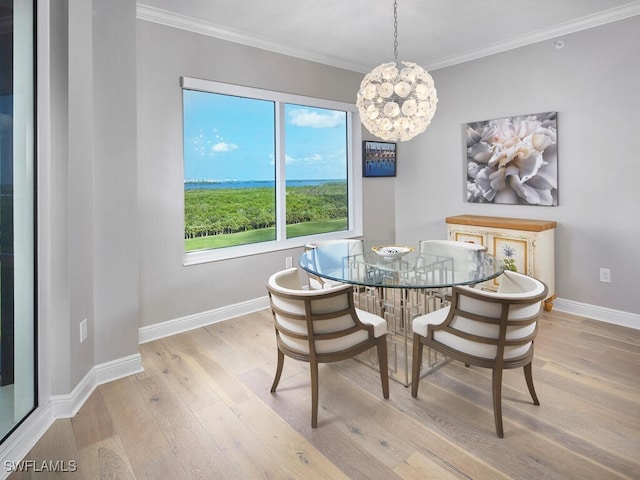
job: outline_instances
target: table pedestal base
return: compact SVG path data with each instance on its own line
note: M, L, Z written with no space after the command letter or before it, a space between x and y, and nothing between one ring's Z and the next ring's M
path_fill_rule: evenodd
M447 306L446 289L417 289L373 287L359 287L354 292L355 307L382 316L387 321L389 366L389 378L409 387L411 381L412 349L412 329L411 322L416 317ZM421 368L421 377L430 373L451 360L435 351L427 348L423 356ZM359 361L379 371L376 351L372 349L355 357Z

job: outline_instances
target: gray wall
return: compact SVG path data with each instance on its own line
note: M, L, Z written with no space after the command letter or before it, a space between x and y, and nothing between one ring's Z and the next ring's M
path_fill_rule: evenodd
M51 149L39 155L39 240L40 288L39 317L48 335L40 338L40 350L49 358L40 363L50 370L50 394L68 394L93 366L138 353L138 268L136 135L135 0L66 0L52 2L50 28L50 118L41 118L41 123L51 128ZM79 325L85 317L88 321L88 339L80 344Z
M50 293L50 305L45 301L39 304L40 315L49 315L51 354L51 394L68 393L79 381L93 364L93 341L91 337L81 345L78 334L80 321L84 318L91 319L93 310L93 270L92 255L93 233L91 214L93 201L91 193L92 179L93 123L92 78L92 38L91 5L77 0L70 0L51 10L51 130L50 175L47 186L48 199L41 198L44 192L40 188L40 217L44 214L50 217L50 232L39 231L39 238L48 243L49 251L43 251L41 244L39 262L50 261L50 277L38 280Z
M640 314L640 255L637 248L640 235L640 197L638 193L639 162L637 153L640 71L640 15L625 20L563 37L565 48L555 49L552 40L433 72L439 96L438 108L432 124L425 134L398 147L399 168L396 186L396 231L399 238L446 238L445 217L460 214L472 214L557 220L555 248L557 296L566 300ZM545 111L558 111L559 207L510 206L464 203L461 125L468 122ZM599 267L611 268L611 284L599 282Z
M183 234L182 115L180 76L186 76L353 103L362 75L355 73L227 42L177 29L139 20L137 24L138 78L138 150L141 326L147 326L265 296L264 282L270 274L285 267L285 256L299 256L301 249L288 250L236 259L188 266L182 266L184 245ZM366 235L382 238L394 237L393 179L377 180L363 184L365 216L363 228Z
M92 217L94 230L93 241L94 289L93 335L95 342L95 363L100 364L137 353L139 310L139 258L137 201L138 197L136 82L136 18L136 3L132 0L93 0L93 68L94 136L93 201Z

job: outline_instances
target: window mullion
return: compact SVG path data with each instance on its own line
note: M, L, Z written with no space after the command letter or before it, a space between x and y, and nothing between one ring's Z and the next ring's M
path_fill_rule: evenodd
M284 102L275 101L275 167L276 215L276 241L282 241L286 239L286 176L285 153Z

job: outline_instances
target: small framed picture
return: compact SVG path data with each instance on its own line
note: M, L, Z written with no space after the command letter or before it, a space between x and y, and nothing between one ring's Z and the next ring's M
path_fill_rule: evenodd
M371 141L363 141L363 177L395 177L397 161L396 154L396 143Z

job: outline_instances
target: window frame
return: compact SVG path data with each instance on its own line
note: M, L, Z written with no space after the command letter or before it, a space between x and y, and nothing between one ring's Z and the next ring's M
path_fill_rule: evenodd
M361 159L362 155L361 125L356 105L348 103L219 82L188 77L181 77L181 97L183 90L192 90L275 102L276 119L275 128L275 153L276 227L276 240L222 248L185 252L183 243L183 265L186 266L272 252L300 247L316 240L361 237L363 228L362 171ZM349 222L348 230L286 239L286 201L284 131L284 104L293 104L342 111L346 112L347 152L347 182ZM181 236L184 240L184 191L182 197ZM184 183L184 155L180 172ZM181 133L184 153L184 128ZM182 111L182 125L184 125L184 105Z

